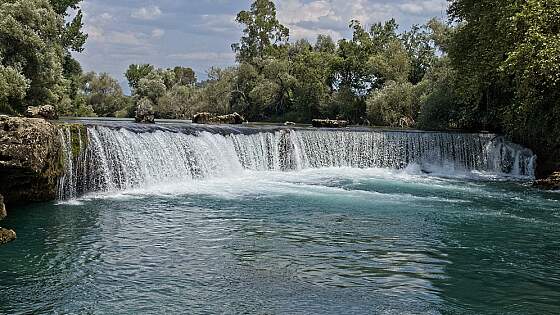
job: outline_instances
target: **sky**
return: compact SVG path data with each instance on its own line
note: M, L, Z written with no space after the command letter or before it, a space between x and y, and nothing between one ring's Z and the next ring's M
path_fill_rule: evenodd
M84 31L90 34L83 53L75 54L85 71L108 72L126 88L127 84L123 74L131 63L148 63L165 68L179 65L193 68L200 80L206 78L206 72L212 66L228 66L234 64L234 55L231 49L231 44L237 42L242 34L242 27L235 22L237 12L250 8L251 0L144 0L137 1L126 0L86 0L81 4L84 15ZM280 22L290 28L290 41L306 38L313 42L318 34L330 34L335 40L352 36L348 26L350 20L356 19L366 25L395 18L402 32L414 24L422 24L432 17L445 18L446 0L276 0L277 16Z

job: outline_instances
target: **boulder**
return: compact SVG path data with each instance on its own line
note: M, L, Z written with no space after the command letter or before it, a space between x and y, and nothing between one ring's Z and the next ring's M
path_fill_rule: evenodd
M3 196L0 193L0 220L4 219L7 215L6 208L5 208Z
M296 124L296 123L288 121L287 121L283 124L286 126L295 126Z
M556 172L546 178L537 180L533 183L534 187L547 190L560 190L560 172Z
M54 106L48 105L44 105L42 106L32 106L28 107L26 111L25 116L29 118L41 118L49 120L56 120L58 119L58 115Z
M316 119L312 120L312 126L318 128L344 128L348 126L349 122L345 120L340 120L320 119Z
M43 119L25 118L0 116L0 192L3 196L6 204L25 202L56 200L58 178L63 172L63 160L61 151L61 138L55 125Z
M236 112L232 114L224 115L218 115L205 112L201 112L203 113L198 113L193 116L192 122L198 124L242 124L245 120L245 118Z
M136 111L135 120L137 123L154 124L155 122L155 112L153 108L152 102L148 99L145 99L141 100L138 106Z
M7 243L15 239L16 235L14 231L1 228L0 229L0 245ZM4 219L6 216L6 211L5 206L3 202L3 197L4 196L0 195L0 220Z
M16 239L16 233L12 230L1 228L0 229L0 245L2 245L12 241Z

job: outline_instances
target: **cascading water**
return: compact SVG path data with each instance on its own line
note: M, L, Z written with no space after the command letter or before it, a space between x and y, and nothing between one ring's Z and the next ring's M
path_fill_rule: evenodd
M135 130L97 125L87 127L87 147L82 142L82 135L73 138L68 127L60 132L65 156L66 173L59 181L59 199L73 198L88 192L122 190L166 182L171 183L220 176L233 176L246 170L263 171L292 171L310 168L338 167L403 169L410 165L418 165L425 173L444 168L447 172L477 171L503 175L533 177L535 157L531 151L490 134L471 134L419 132L290 129L265 129L248 132L214 132L210 129L200 129L188 132L180 130L155 129Z

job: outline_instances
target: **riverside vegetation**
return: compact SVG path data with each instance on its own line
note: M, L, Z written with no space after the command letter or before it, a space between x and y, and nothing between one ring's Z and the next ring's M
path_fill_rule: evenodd
M238 12L237 20L243 27L243 36L232 46L238 63L230 68L209 68L207 80L199 81L191 68L179 66L172 69L161 69L149 64L131 65L125 72L133 95L126 96L116 80L105 73L83 73L79 63L71 57L71 52L81 52L88 35L82 32L82 13L79 8L80 0L7 0L0 5L0 39L0 111L9 114L23 113L28 105L54 104L61 116L133 117L138 105L153 111L157 118L186 119L199 112L222 114L237 112L252 121L288 121L308 123L315 118L340 118L355 124L408 127L436 130L454 129L485 130L507 134L515 141L531 147L540 157L538 175L543 176L559 169L560 137L560 18L560 0L507 1L503 0L449 0L448 21L433 20L401 32L395 20L366 26L355 20L349 22L353 37L336 41L326 35L319 35L314 43L305 40L289 41L290 31L277 20L274 2L266 0L256 0L247 11ZM77 13L67 22L71 11Z

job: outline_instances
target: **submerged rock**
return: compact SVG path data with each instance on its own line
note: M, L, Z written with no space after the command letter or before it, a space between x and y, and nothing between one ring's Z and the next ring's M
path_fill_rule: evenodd
M14 203L55 200L57 191L57 181L63 170L63 162L61 152L61 142L57 127L53 124L43 119L0 116L0 192L4 197L7 204Z
M0 228L0 245L2 245L12 241L16 239L16 235L15 231L8 229Z
M320 119L316 119L312 120L312 126L318 128L344 128L348 126L349 122L345 120L340 120Z
M534 182L533 186L541 189L550 190L560 190L560 172L556 172L546 178L537 180Z
M58 115L54 106L49 105L46 105L42 106L32 106L28 107L25 116L29 118L41 118L49 120L56 120L58 119Z
M219 115L213 114L206 112L201 112L203 113L198 113L193 116L192 122L198 124L242 124L245 120L245 118L236 112L232 114L224 115Z
M154 111L152 102L148 99L145 99L141 100L137 108L135 117L135 121L138 123L154 124L155 122L155 111Z

